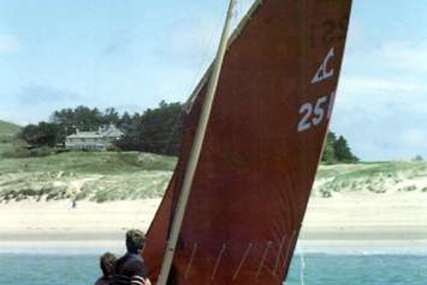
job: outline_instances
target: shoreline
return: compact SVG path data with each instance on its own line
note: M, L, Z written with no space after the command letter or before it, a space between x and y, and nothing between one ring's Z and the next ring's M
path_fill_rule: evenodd
M407 241L397 240L337 240L333 241L321 240L299 240L297 247L295 251L295 255L311 255L316 254L339 255L404 255L427 256L427 240L420 240ZM10 254L15 255L97 255L99 256L106 252L111 252L121 256L125 251L124 241L120 240L85 240L63 241L31 241L0 241L0 255L6 255Z

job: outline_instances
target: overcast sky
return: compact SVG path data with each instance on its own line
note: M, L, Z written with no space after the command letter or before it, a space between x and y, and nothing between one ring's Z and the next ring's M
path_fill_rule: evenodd
M82 104L102 108L113 106L120 110L141 111L148 107L156 106L160 100L173 101L185 101L214 55L228 0L160 0L156 1L124 0L43 0L0 0L0 119L23 124L47 119L53 110ZM427 158L427 84L424 79L427 74L427 1L383 0L357 0L354 4L346 56L331 129L348 138L355 153L365 160L405 159L420 154ZM242 15L250 0L241 0L237 11Z

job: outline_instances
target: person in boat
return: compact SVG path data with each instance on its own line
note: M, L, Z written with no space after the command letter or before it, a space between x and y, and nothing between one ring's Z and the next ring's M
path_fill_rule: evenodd
M115 267L115 273L112 280L111 285L152 285L147 275L147 269L144 261L141 255L145 242L145 234L138 230L129 230L126 234L126 243L127 253L116 262Z
M111 281L114 274L114 271L115 263L117 259L114 255L108 252L104 254L103 254L100 259L100 265L103 275L103 276L98 279L95 283L95 285L109 285Z

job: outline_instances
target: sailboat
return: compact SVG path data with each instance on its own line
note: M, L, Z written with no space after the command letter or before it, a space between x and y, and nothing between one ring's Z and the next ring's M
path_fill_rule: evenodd
M333 108L344 51L351 8L351 0L256 0L232 35L228 35L234 0L232 0L217 57L195 90L189 101L184 121L185 128L181 154L176 169L147 235L147 243L143 253L153 284L201 285L206 284L259 284L266 285L281 284L286 278L298 238L327 133Z

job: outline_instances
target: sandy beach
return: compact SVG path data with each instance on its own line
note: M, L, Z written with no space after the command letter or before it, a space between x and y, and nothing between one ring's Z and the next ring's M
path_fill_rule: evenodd
M123 246L122 242L125 231L130 228L147 229L157 209L160 199L148 199L144 200L113 202L98 204L85 201L78 202L76 208L72 208L70 201L44 202L12 202L0 205L0 252L31 251L54 251L65 248L69 251L96 251L107 250L120 251ZM318 249L330 250L373 249L386 249L400 251L408 250L417 252L427 250L427 193L401 193L396 192L384 194L362 193L352 193L338 194L328 199L316 197L312 198L305 218L299 248L308 251Z

